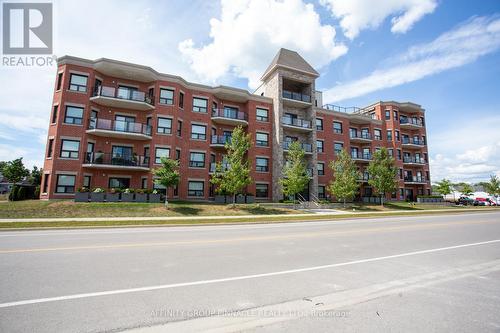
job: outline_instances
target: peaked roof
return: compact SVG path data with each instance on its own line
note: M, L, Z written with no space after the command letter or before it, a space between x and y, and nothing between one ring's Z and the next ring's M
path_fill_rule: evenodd
M294 51L283 48L280 49L264 73L261 78L262 80L277 67L283 67L296 70L317 77L319 76L319 73L296 52Z

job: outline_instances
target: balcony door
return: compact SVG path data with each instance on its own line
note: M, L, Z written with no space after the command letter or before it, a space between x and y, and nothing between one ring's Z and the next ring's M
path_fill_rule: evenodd
M132 147L120 146L113 146L112 149L112 158L113 164L117 164L126 165L127 162L131 162L132 160L133 153L132 151Z
M225 106L224 109L224 117L226 118L237 119L238 117L238 109L234 107Z
M135 117L117 115L115 117L115 131L128 132L134 132L134 129Z
M120 85L118 88L117 97L117 98L128 99L126 100L131 100L135 99L136 92L138 92L138 89L134 87L132 87Z
M358 148L356 147L351 147L351 157L354 158L358 158Z

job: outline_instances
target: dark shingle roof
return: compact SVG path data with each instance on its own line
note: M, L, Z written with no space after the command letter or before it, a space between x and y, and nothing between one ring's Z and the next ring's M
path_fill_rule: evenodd
M320 74L308 63L296 52L288 49L281 48L273 59L271 63L266 70L262 76L262 79L266 77L275 67L281 66L298 70L299 71L307 73L317 77Z

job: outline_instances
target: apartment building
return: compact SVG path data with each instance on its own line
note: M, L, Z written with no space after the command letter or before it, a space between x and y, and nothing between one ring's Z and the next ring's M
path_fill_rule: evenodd
M224 145L235 126L243 126L250 135L253 143L248 155L252 168L251 176L254 182L245 190L261 201L277 201L283 199L279 182L290 142L299 140L305 150L311 181L303 196L326 198L326 186L332 177L328 164L342 148L349 150L363 174L359 199L372 196L365 169L374 151L382 147L387 147L396 160L400 172L399 191L388 197L399 200L430 193L429 171L427 157L424 111L419 105L411 103L379 102L364 108L348 109L322 103L322 94L315 89L315 81L320 75L297 52L281 49L262 76L262 84L253 94L241 89L224 86L213 87L189 82L178 76L160 73L149 67L107 59L90 60L67 56L59 58L48 134L41 199L72 198L78 187L103 188L161 188L155 184L151 170L158 166L162 156L180 160L181 181L177 188L169 189L169 198L208 200L213 199L215 190L209 181L216 162L223 161L225 150Z

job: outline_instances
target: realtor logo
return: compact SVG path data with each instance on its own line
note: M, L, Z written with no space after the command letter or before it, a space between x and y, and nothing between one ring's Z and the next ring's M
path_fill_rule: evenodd
M52 3L3 3L3 54L52 54L53 44L53 22Z

